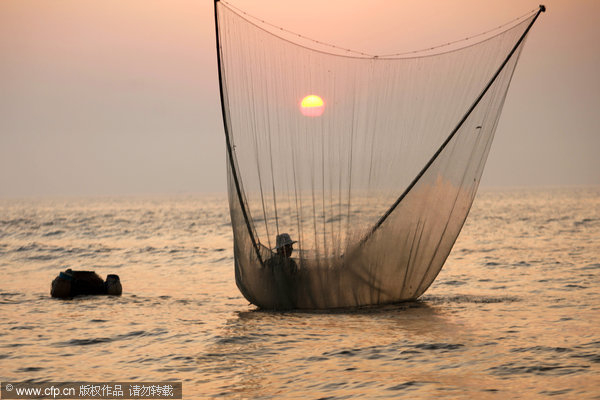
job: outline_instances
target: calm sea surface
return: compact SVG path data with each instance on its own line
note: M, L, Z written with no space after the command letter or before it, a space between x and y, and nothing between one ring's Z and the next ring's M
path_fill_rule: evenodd
M0 381L183 381L184 398L365 398L600 398L600 187L563 189L480 191L466 224L437 281L418 302L381 308L330 313L260 312L244 300L234 284L231 228L225 196L11 200L0 201ZM120 276L125 294L120 297L83 297L65 301L50 298L50 283L58 272L67 268L96 271L103 277L113 272Z

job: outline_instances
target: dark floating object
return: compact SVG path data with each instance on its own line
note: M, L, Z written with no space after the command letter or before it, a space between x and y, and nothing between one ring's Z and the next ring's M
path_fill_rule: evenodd
M108 274L105 282L102 278L93 271L75 271L68 269L61 273L52 281L51 290L51 296L59 298L69 298L80 295L114 295L118 296L122 294L122 288L119 276L115 274Z

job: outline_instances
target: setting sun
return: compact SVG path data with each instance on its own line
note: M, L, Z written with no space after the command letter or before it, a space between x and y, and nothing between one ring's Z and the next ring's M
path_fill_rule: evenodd
M308 95L301 100L300 109L303 115L313 117L321 116L324 110L324 102L322 98L317 95Z

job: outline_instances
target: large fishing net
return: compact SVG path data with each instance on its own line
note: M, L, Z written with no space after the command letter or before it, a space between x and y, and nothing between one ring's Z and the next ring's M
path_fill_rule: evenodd
M268 309L317 309L381 304L415 299L424 293L438 275L462 227L474 198L506 95L526 34L540 11L531 14L474 44L422 56L403 57L368 57L349 53L335 54L281 37L223 2L215 2L215 14L218 30L219 71L227 149L229 202L234 235L236 285L250 302ZM286 233L296 242L291 260L276 254L277 236Z

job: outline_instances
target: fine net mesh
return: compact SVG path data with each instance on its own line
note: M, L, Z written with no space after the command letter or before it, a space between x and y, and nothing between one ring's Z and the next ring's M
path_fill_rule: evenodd
M462 227L475 195L503 104L523 43L516 50L494 80L493 78L535 16L474 45L434 55L399 59L353 57L331 54L282 39L243 17L231 8L218 1L217 7L224 120L228 142L229 198L234 237L236 283L247 299L260 307L315 309L372 305L414 299L424 293L440 271ZM286 233L296 242L292 255L298 270L291 271L271 266L277 235ZM302 101L307 95L317 95L324 103L314 102L303 108Z

